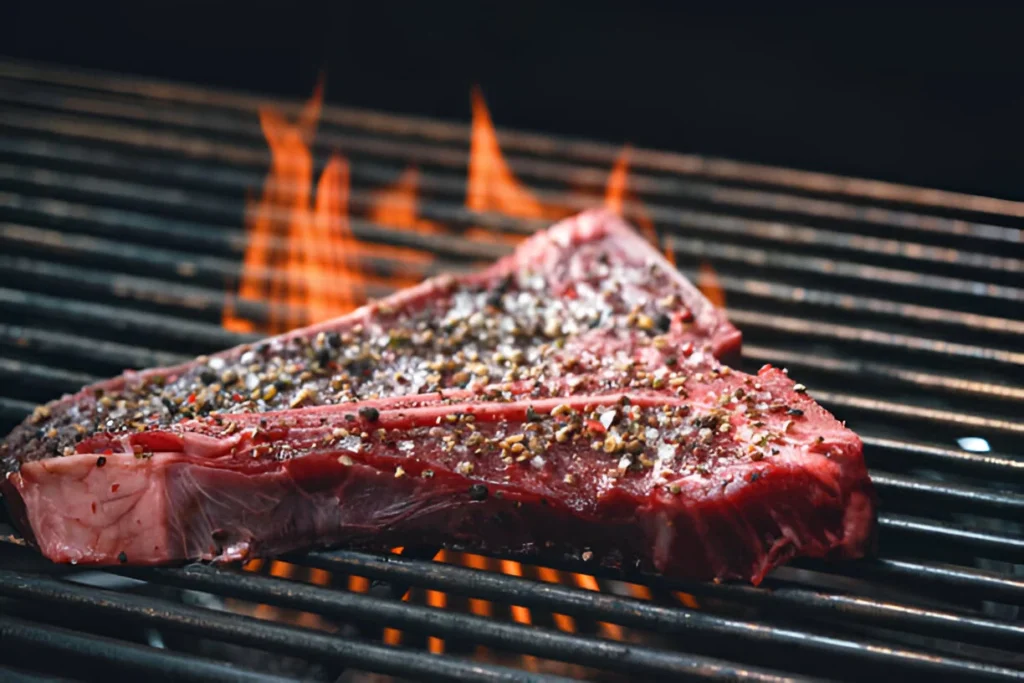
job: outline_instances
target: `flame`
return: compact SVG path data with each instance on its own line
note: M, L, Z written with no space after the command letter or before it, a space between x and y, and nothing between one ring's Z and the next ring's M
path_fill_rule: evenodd
M391 628L385 628L383 634L383 642L387 645L396 646L401 644L403 635L403 632L397 629ZM407 590L401 599L403 602L407 602L412 592Z
M367 216L371 221L384 226L411 229L427 234L440 234L446 231L440 224L418 217L419 171L415 166L408 166L392 186L373 192L372 204Z
M592 591L601 592L601 589L594 576L585 574L572 574L573 577L579 587ZM623 631L621 626L615 624L603 622L599 622L599 628L603 635L614 640L623 640Z
M252 610L252 615L261 619L291 623L308 628L320 630L331 630L331 626L324 618L317 614L302 611L288 610L265 604L257 604ZM279 578L293 579L298 575L306 574L305 579L325 586L327 582L321 583L320 579L330 576L320 570L307 570L290 563L279 561L271 561L269 565L269 575ZM256 571L263 565L262 561L251 561L245 565L245 570Z
M576 628L575 621L571 616L555 613L552 616L555 624L560 630L571 633L576 633ZM566 583L561 575L558 571L545 567L537 567L538 575L540 579L546 582L558 584Z
M296 126L282 125L283 130L279 136L273 123L280 118L271 110L261 109L259 114L265 137L271 148L271 167L265 183L262 198L258 204L248 203L246 213L246 230L249 241L244 255L242 276L238 293L240 298L256 301L274 301L272 287L263 276L275 261L279 260L279 241L275 239L280 227L261 207L288 208L292 203L287 193L302 194L303 161L311 161L302 140L303 136L311 137L309 119L316 120L321 106L322 92L319 83L313 97L305 106ZM250 321L235 318L233 310L226 311L223 326L234 331L245 332L254 331ZM293 186L286 185L289 180Z
M402 638L402 631L392 628L385 628L383 634L383 642L388 645L396 646L401 644ZM400 555L404 552L404 547L396 547L391 549L392 554ZM400 599L403 601L408 601L411 591L407 590Z
M605 191L605 207L626 218L625 209L626 202L630 202L629 220L639 227L642 233L650 243L658 248L660 240L653 223L643 206L629 189L628 184L629 158L633 147L627 143L623 148L615 162L607 180ZM670 236L666 236L665 244L661 245L665 255L672 265L676 265L674 249L672 248Z
M366 593L370 587L370 581L365 577L352 575L348 579L348 591L356 593Z
M294 123L268 107L259 109L260 123L271 153L271 162L260 197L247 199L245 229L248 237L237 294L225 300L223 326L234 331L253 332L258 325L236 313L238 300L268 305L263 331L275 333L336 317L364 303L369 286L381 284L396 288L415 284L434 257L420 250L360 241L354 236L350 222L350 165L344 156L333 153L314 186L315 162L311 147L323 105L322 79ZM473 119L465 205L470 211L499 213L513 218L551 220L561 218L566 211L538 200L515 176L503 157L491 117L479 87L473 89L471 99ZM409 230L428 235L447 234L446 227L418 216L420 170L410 165L391 186L372 191L366 218L389 229ZM626 145L611 170L605 190L605 206L621 214L625 211L652 244L659 244L654 224L629 189L630 146ZM522 564L509 560L494 561L479 554L438 552L435 561L457 563L479 570L497 569L512 576L523 576ZM319 585L331 585L331 574L319 569L302 570L289 563L256 561L245 564L246 571L267 570L273 576L304 579ZM315 628L327 628L317 615L290 612L259 604L255 609L258 617L284 620ZM602 590L594 576L563 573L550 568L535 568L541 581L562 584L574 583L587 590ZM711 266L702 264L699 286L716 305L724 306L724 296ZM516 243L523 237L476 227L466 232L467 238ZM400 264L399 274L379 276L365 269L376 258L389 259ZM495 614L492 602L471 597L467 602L471 613L490 618ZM426 590L424 599L432 608L448 608L448 596L442 591ZM511 616L518 624L531 625L534 619L527 607L512 605ZM556 626L564 632L577 632L576 620L565 614L552 614ZM347 577L349 591L367 593L372 583L363 576ZM612 623L598 624L604 636L622 641L623 628ZM402 644L402 631L385 627L382 640L389 645ZM652 592L642 585L626 584L630 595L650 601ZM444 639L428 637L429 652L444 653ZM677 592L676 597L690 607L698 606L692 596ZM670 236L666 235L665 253L674 264ZM536 659L527 655L523 660L531 671ZM408 590L401 600L410 600Z
M481 90L475 85L471 93L472 118L470 150L465 207L473 211L480 212L495 212L518 218L556 220L565 214L556 207L546 205L534 197L526 187L514 176L503 156L492 120ZM500 240L515 244L523 238L515 235L499 235L480 227L466 232L471 239Z
M653 223L642 206L628 187L629 158L633 147L627 143L623 148L617 158L609 175L605 191L605 207L625 217L624 206L627 201L631 202L630 220L638 226L646 238L654 245L658 245L659 240Z
M517 605L512 605L510 608L513 620L521 624L528 625L532 624L531 614L527 608ZM518 562L504 559L500 561L500 567L502 572L508 575L519 577L523 576L522 565ZM525 668L530 671L536 671L538 663L535 657L531 655L522 655L522 661Z
M686 606L692 609L699 609L699 603L693 595L682 592L675 592L674 595Z
M339 155L332 156L313 191L314 162L311 147L322 106L322 80L293 125L271 108L260 108L259 113L261 127L271 152L271 164L259 202L249 202L246 213L247 244L238 294L239 299L270 304L266 329L273 333L328 319L352 309L362 298L363 283L358 266L359 246L352 237L348 222L349 170L347 161ZM255 327L252 322L236 315L234 301L225 306L223 326L234 331L251 332Z
M418 217L419 171L415 166L408 166L393 185L371 192L371 200L367 215L370 221L387 228L413 231L428 235L439 235L447 232L445 227L435 222ZM432 256L416 249L375 243L371 245L361 245L365 256L386 258L400 265L399 272L389 277L382 283L397 289L417 284L422 280L425 269L433 260Z
M527 625L532 623L531 615L528 609L522 606L512 604L511 609L512 617L516 622ZM518 562L510 560L500 560L501 571L505 574L518 577L522 577L522 565Z
M429 606L442 609L447 607L447 595L442 592L434 590L426 590L426 601ZM444 653L445 649L445 643L443 639L432 636L428 638L428 649L431 653L438 654ZM433 557L434 561L443 562L447 561L446 551L442 549Z
M720 308L725 308L726 304L726 298L715 270L708 262L702 262L699 268L697 285L700 290L707 298L711 303Z
M312 323L324 321L353 309L365 298L359 262L360 245L352 236L348 220L348 203L350 184L350 170L347 161L338 155L333 155L322 173L317 189L312 229L305 244L306 261L311 267L303 269L301 265L296 266L294 273L297 279L307 278L309 286L306 303ZM324 244L325 249L316 248L317 244Z

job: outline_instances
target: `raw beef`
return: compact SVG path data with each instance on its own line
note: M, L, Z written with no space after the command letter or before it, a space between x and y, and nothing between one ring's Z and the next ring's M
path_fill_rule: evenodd
M48 557L57 562L153 564L195 559L228 561L338 543L374 548L427 543L496 553L566 553L685 577L758 580L792 556L859 557L871 548L874 529L874 494L863 462L861 441L779 370L767 366L751 377L719 362L739 353L740 333L688 281L617 217L597 210L571 218L534 237L485 272L462 278L439 277L338 319L172 368L125 374L38 409L1 446L4 497L23 532Z

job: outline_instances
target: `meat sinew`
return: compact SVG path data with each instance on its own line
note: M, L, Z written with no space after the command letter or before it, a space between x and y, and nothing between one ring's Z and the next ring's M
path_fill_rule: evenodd
M154 564L187 559L235 560L318 545L343 543L374 547L430 543L498 553L566 552L685 577L754 580L792 556L859 557L871 547L875 499L857 438L780 371L766 366L755 377L734 371L717 359L738 353L741 335L700 293L619 218L604 212L586 212L533 237L512 254L478 275L435 279L332 321L174 367L126 374L40 408L8 437L2 451L3 491L17 524L48 558L58 562Z

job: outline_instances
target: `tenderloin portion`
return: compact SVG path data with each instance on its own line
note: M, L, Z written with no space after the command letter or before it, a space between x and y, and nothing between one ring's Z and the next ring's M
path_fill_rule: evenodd
M860 441L780 371L766 367L756 377L733 371L718 360L739 352L740 334L696 289L616 216L589 211L537 235L487 270L465 278L438 278L332 321L180 366L124 375L41 408L6 439L2 456L4 495L25 533L54 561L151 564L188 559L235 560L335 542L380 547L425 542L494 552L592 552L600 562L635 564L678 576L754 580L793 555L857 557L870 547L874 524L874 495L863 463Z

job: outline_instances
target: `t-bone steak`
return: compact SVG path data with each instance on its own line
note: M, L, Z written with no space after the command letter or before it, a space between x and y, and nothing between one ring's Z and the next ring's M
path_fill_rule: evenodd
M519 555L559 553L686 578L759 580L790 557L861 557L873 544L876 505L858 437L815 402L781 370L767 366L750 376L719 362L739 354L740 332L651 246L612 213L590 210L537 234L481 274L435 278L337 319L174 367L126 373L39 408L2 444L0 484L13 518L28 540L56 562L154 564L198 559L230 561L334 543L377 548L424 544Z

